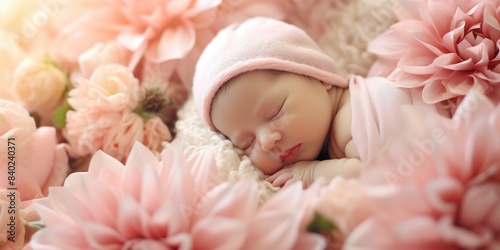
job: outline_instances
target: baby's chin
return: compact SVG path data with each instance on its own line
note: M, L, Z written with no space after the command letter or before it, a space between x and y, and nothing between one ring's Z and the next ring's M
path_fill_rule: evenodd
M274 174L285 167L292 164L288 164L286 165L282 163L271 163L267 164L258 164L260 165L254 164L254 166L262 172L267 175L272 175Z

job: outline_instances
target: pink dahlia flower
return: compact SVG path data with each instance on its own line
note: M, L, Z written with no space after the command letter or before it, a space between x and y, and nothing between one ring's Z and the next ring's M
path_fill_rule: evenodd
M394 141L378 159L368 166L362 180L366 184L371 186L373 190L379 190L376 195L367 195L372 211L371 216L354 229L346 241L346 247L352 247L376 249L497 249L500 245L500 154L500 106L495 106L482 94L474 90L465 97L452 121L443 119L434 114L421 114L410 118L409 122L401 136L401 141Z
M493 100L500 101L500 49L498 41L500 40L500 2L495 0L472 0L468 1L452 0L425 0L419 1L401 0L398 13L400 20L387 31L375 39L369 46L369 51L377 55L378 59L371 69L369 75L376 75L387 76L396 82L397 86L407 88L415 88L422 92L423 99L428 103L438 103L444 101L445 106L451 104L452 111L459 104L463 97L473 86L477 86Z
M298 184L285 190L272 198L262 206L258 208L258 195L256 183L249 181L234 184L224 183L215 175L216 171L212 150L207 149L186 159L179 141L174 141L163 151L161 163L143 144L135 143L125 166L118 161L100 151L93 156L88 173L72 173L67 179L63 187L51 188L49 196L35 201L35 206L46 226L33 236L30 244L33 249L107 249L111 248L140 249L292 249L296 246L314 247L321 243L321 238L305 231L302 227L305 216L304 201L306 194Z
M0 154L4 156L0 158L0 188L17 188L20 194L21 201L28 201L42 196L46 196L48 192L48 187L56 185L62 185L69 172L69 163L65 145L57 143L56 133L56 129L52 127L44 127L36 128L35 121L24 108L19 105L12 102L0 99L0 145L4 145L0 148Z
M56 38L54 46L54 53L60 56L65 61L76 63L78 56L99 42L117 41L126 48L134 53L130 65L133 69L142 57L153 63L161 63L169 60L180 59L187 55L193 47L197 38L197 30L205 28L211 24L215 18L216 8L222 1L218 0L201 1L197 0L175 1L169 0L123 1L121 0L108 0L83 10L75 19L60 30Z

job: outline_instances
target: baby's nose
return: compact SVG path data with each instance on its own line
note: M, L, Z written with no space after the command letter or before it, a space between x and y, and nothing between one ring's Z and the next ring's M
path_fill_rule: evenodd
M261 128L258 133L258 138L261 145L263 151L268 151L272 149L278 141L282 138L281 134L277 131L273 131L268 128Z

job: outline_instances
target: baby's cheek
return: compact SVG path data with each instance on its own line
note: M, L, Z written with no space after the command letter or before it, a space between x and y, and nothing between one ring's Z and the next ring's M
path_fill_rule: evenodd
M268 155L259 151L259 149L253 149L251 153L250 151L247 155L250 159L254 166L261 170L263 173L268 174L273 174L278 171L282 167L280 162L277 161Z

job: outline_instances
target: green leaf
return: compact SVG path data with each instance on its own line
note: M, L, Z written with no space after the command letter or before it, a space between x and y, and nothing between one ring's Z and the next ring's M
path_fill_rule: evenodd
M308 228L307 228L309 232L318 233L325 233L329 234L335 229L335 225L327 218L318 213L315 213L314 217L310 224L309 223Z
M26 225L29 227L37 230L42 229L45 227L45 223L41 220L37 221L26 222Z
M66 113L70 110L72 110L72 107L67 103L65 103L56 109L52 115L52 120L54 123L55 127L60 128L64 128L66 124Z

